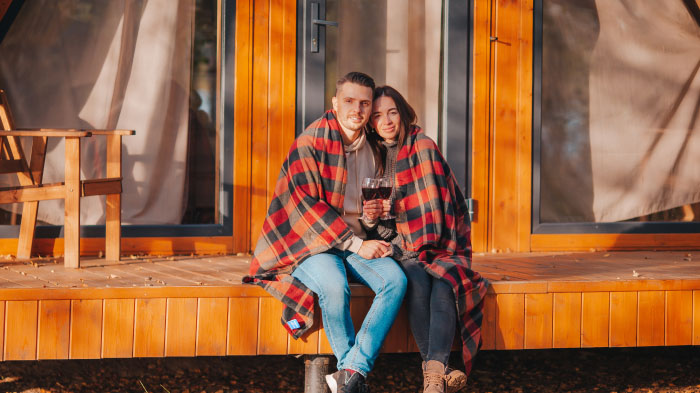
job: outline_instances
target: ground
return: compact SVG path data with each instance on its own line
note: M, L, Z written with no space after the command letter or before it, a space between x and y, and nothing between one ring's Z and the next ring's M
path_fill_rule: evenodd
M257 357L222 357L151 359L124 359L12 362L0 362L0 391L9 392L184 392L302 392L304 384L304 359L291 356L261 356ZM465 392L700 392L700 347L667 347L663 348L533 350L521 351L482 351L479 356ZM419 392L421 383L420 358L415 354L381 354L369 381L374 392ZM455 352L453 361L459 361Z

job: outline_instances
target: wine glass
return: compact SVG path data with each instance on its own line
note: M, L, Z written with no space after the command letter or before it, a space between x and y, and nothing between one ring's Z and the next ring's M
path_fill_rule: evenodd
M363 199L366 201L372 200L377 198L377 191L379 184L378 179L368 177L363 179L361 188ZM364 217L364 211L363 214Z
M376 199L389 199L391 196L393 188L393 183L391 178L387 177L382 177L384 178L376 179L378 182L378 186L376 194ZM385 212L381 217L382 220L390 220L396 217L389 212Z
M370 200L377 199L377 189L379 186L378 179L368 177L363 179L361 189L364 200Z

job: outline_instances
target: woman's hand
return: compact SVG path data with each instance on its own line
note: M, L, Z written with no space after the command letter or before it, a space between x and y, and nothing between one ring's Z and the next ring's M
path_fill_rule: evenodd
M376 220L382 213L384 208L383 207L383 201L376 199L374 200L365 200L363 203L363 214L368 220L372 221Z
M382 215L387 215L391 213L392 204L390 199L385 199L383 200L382 201Z
M373 259L385 257L392 255L393 250L391 246L388 242L377 240L365 240L360 248L357 252L357 254L366 259Z

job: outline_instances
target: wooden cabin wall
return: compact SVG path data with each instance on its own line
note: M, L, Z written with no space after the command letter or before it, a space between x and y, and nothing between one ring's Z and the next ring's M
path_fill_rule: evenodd
M533 6L533 0L512 1L508 0L478 0L474 2L473 111L473 160L472 164L473 196L477 201L478 207L477 217L473 224L473 247L476 252L529 251L531 196L531 149Z
M124 238L122 244L123 253L144 253L167 254L188 252L207 253L250 252L256 242L282 162L295 136L296 38L296 0L236 0L235 69L224 71L233 72L235 80L234 104L233 201L233 237L152 238ZM63 238L53 239L36 239L33 253L59 255L63 253ZM97 254L104 249L104 238L88 239L81 240L81 254ZM0 254L16 254L17 239L0 239ZM4 14L12 0L0 0L0 16Z
M491 27L491 0L476 0L474 4L473 13L474 17L473 38L473 60L472 107L473 111L472 122L472 198L476 200L476 213L473 218L471 230L473 251L484 252L488 250L488 226L489 216L488 212L489 200L489 168L488 164L490 155L490 123L489 119L491 83L491 44L490 39Z
M472 194L478 209L472 227L473 250L477 252L516 251L520 252L604 249L684 249L698 247L700 234L531 234L532 182L532 162L533 0L473 0L473 8L472 119ZM233 236L204 238L124 238L123 252L182 253L250 252L255 246L280 167L295 134L296 68L296 0L236 0L235 69L226 71L234 73L235 83L234 99L233 206ZM37 239L35 252L62 254L63 239ZM97 254L104 246L104 239L83 239L80 253ZM0 254L15 254L16 239L1 239ZM13 0L0 0L0 18L5 12Z
M234 141L233 244L234 252L247 252L253 249L258 237L282 162L295 136L296 64L296 0L238 0L236 12L236 35Z
M472 3L474 8L473 119L473 194L479 205L476 220L473 224L473 245L476 252L501 251L529 251L530 244L531 174L532 50L533 1L477 0ZM245 252L253 249L257 240L281 162L294 137L296 43L296 2L287 0L238 0L237 5L234 176L234 252Z
M473 37L473 81L472 100L473 110L472 195L477 201L477 214L472 226L473 250L479 252L516 252L616 250L681 250L696 249L700 243L700 233L660 233L532 234L531 227L533 163L532 159L533 63L533 0L474 0L473 5L474 24Z

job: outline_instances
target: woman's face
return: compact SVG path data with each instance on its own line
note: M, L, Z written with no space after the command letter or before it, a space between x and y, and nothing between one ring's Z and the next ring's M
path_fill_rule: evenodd
M399 136L401 127L400 116L393 99L386 96L381 96L374 101L370 120L373 127L384 140L388 142L395 142Z

